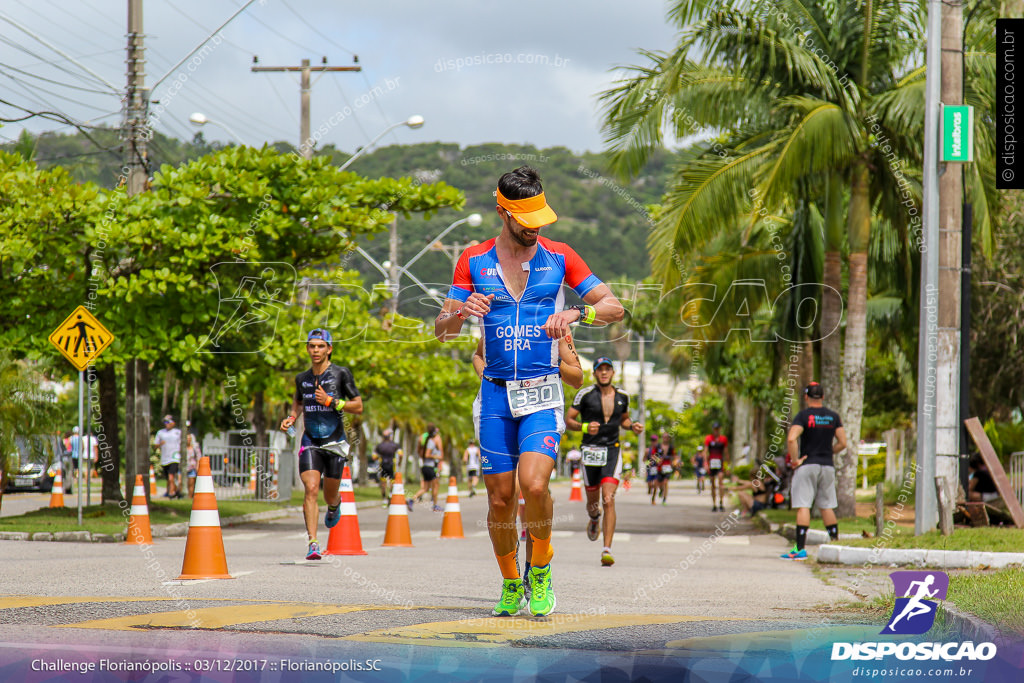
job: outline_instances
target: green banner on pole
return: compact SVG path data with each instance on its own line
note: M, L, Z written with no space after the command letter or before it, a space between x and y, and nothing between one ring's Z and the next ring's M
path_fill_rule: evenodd
M973 129L974 119L972 106L963 105L947 105L942 108L942 162L973 162Z

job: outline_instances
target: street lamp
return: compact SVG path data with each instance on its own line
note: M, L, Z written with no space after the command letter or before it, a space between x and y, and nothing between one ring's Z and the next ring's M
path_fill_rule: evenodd
M245 145L245 142L231 129L227 125L220 122L212 120L200 112L195 112L190 115L189 120L192 124L198 127L208 124L212 124L221 127L231 135L241 145Z
M404 121L392 124L386 128L368 143L355 152L346 162L339 167L339 170L344 170L358 158L371 148L374 144L390 131L398 127L405 125L412 129L416 129L424 126L424 118L419 115L413 115Z

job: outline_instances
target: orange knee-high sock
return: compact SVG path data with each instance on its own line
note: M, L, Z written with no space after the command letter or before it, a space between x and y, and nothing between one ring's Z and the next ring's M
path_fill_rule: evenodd
M496 555L500 570L504 579L516 579L520 578L519 568L516 559L516 552L514 551L505 555Z
M531 561L531 567L542 567L549 564L553 555L553 549L551 548L550 537L542 539L538 538L531 533L530 535L533 541Z

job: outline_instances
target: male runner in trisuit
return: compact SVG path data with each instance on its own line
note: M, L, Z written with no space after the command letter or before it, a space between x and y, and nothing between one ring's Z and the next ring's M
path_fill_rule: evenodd
M704 443L707 454L708 476L712 501L712 511L724 511L724 469L728 459L726 452L728 445L728 438L720 433L721 425L717 421L712 424L712 433L706 436ZM715 505L716 489L718 494L718 506Z
M657 483L651 494L651 505L656 504L656 497L660 492L663 505L667 505L667 494L670 480L674 472L675 452L671 442L671 436L665 432L660 441L656 440L652 445L649 452L649 462L655 467Z
M402 450L399 444L392 439L393 433L392 429L388 428L383 431L383 440L375 447L374 452L380 459L380 465L379 484L384 508L388 506L390 492L389 485L394 477L394 467L396 459L401 457Z
M632 421L629 416L629 396L611 384L615 371L610 359L602 357L595 361L593 369L596 384L579 391L576 395L565 419L567 429L583 432L581 452L584 469L584 483L587 496L587 511L590 518L586 534L591 542L597 540L600 529L601 506L604 510L602 566L614 565L611 547L616 521L614 499L622 469L619 439L619 429L631 429L636 435L643 431L642 423Z
M363 405L350 370L333 364L331 360L332 348L330 331L315 328L308 335L307 348L313 367L295 378L296 390L291 414L281 422L280 429L285 432L294 424L300 410L304 411L304 425L299 456L299 472L305 491L303 511L309 542L306 558L310 560L322 559L317 536L318 496L322 476L325 502L329 505L324 524L331 529L340 520L340 482L349 449L345 434L342 412L362 414Z
M581 388L583 381L583 373L579 357L576 352L572 335L569 334L559 340L559 374L563 382L576 389ZM521 495L517 481L516 489L517 513L520 517L522 532L520 539L526 542L525 556L526 560L523 573L525 591L529 594L529 574L532 545L531 537L526 533L526 523L523 517L525 513L525 503L520 503ZM483 338L482 337L471 361L478 376L482 379L485 367ZM480 401L481 402L479 391L473 405L473 417L475 432L479 438Z
M537 171L525 166L502 176L498 183L496 211L503 224L498 237L465 250L460 257L446 301L435 322L435 335L443 342L457 337L467 316L482 319L486 366L480 391L481 402L480 425L481 460L489 506L488 522L492 545L504 580L501 599L494 610L494 615L516 615L526 603L516 558L514 486L517 466L532 541L529 612L536 617L548 614L556 607L551 585L551 544L552 502L548 486L564 425L562 389L558 374L557 340L567 336L571 323L606 324L623 319L623 306L569 246L539 237L539 229L556 221L556 216L546 202ZM586 305L563 308L563 281L585 300Z
M796 545L791 551L780 556L784 559L797 560L807 560L805 541L810 522L810 508L816 504L820 510L823 522L832 541L838 540L838 528L834 509L837 505L834 464L833 456L843 451L847 447L845 431L838 414L823 406L823 388L818 382L811 382L805 389L806 407L793 418L787 439L788 453L795 469L791 484L791 497L792 507L797 509L796 522Z

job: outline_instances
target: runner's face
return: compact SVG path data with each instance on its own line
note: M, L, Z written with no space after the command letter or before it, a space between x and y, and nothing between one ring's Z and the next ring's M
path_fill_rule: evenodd
M507 227L510 235L519 245L526 247L536 246L539 235L539 228L527 228L523 226L506 210L499 207L503 216L503 220Z
M611 382L614 375L614 371L612 367L606 364L603 364L597 368L594 372L595 379L599 386L608 386Z
M331 346L322 340L312 340L307 343L307 350L313 363L316 364L320 363L325 359L326 359L331 350Z

